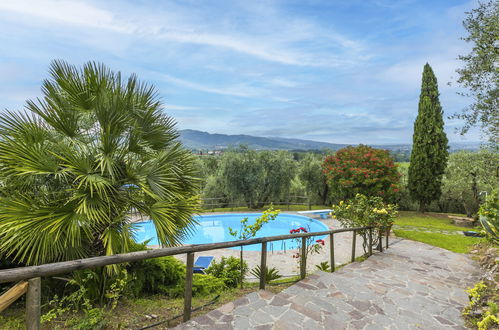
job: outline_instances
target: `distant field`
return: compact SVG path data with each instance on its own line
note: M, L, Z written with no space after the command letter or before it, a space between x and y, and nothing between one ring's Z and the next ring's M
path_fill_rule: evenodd
M396 162L397 165L401 168L408 168L410 163L411 162Z

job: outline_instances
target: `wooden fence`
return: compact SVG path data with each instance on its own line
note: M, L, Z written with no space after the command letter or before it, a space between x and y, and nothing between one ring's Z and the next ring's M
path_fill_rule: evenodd
M376 227L356 227L324 231L274 236L226 242L192 245L177 247L155 249L115 255L95 257L40 265L0 270L0 283L19 282L0 297L0 312L6 308L25 293L27 293L26 306L26 329L40 329L41 301L41 277L45 277L67 273L73 271L93 268L148 259L183 254L187 254L183 320L188 321L191 316L192 288L194 257L194 253L226 248L238 247L255 244L261 244L261 257L260 268L263 274L266 268L267 258L267 243L281 240L301 238L300 278L304 279L306 275L306 241L308 237L328 235L330 244L330 257L331 271L335 272L334 234L346 232L353 232L351 262L355 261L356 236L358 231L368 231L369 248L368 255L372 255L373 231ZM379 239L378 250L383 252L382 241L383 230L378 230ZM260 276L259 289L265 289L265 276ZM386 247L388 247L388 233L386 239Z
M234 208L241 207L246 207L247 203L243 201L239 201L229 200L225 197L214 197L210 198L202 198L202 209L212 210L216 208L220 208L231 209L231 212ZM271 201L266 203L267 206L271 204L277 206L287 206L287 210L290 210L290 205L295 205L306 206L310 211L311 206L309 197L303 196L294 196L290 195L280 201Z

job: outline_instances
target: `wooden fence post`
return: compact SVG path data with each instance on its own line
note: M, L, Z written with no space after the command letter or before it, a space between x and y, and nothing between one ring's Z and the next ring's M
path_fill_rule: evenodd
M380 252L383 252L383 245L382 240L383 236L382 234L382 230L380 227L379 232L379 243L378 247Z
M267 242L262 242L261 250L261 254L260 273L260 283L259 287L262 291L263 290L265 289L266 281L266 276L267 268L266 264L267 254Z
M334 272L335 270L335 263L334 246L334 239L333 235L335 235L331 233L329 236L330 240L329 244L330 246L330 256L331 272Z
M390 229L388 229L386 233L386 249L388 249L389 245L389 237Z
M307 249L306 242L306 237L302 237L301 255L300 266L300 275L301 279L304 279L306 276L306 253Z
M352 247L352 253L351 262L354 262L355 261L356 239L356 232L357 231L353 230L353 234Z
M186 268L185 293L184 291L184 309L183 322L189 321L191 316L192 294L193 271L194 261L194 252L189 252L191 253L187 253Z
M369 228L369 247L368 252L369 250L369 256L372 256L373 253L372 248L373 239L372 234L372 228Z
M28 280L28 286L26 300L26 330L40 330L41 302L41 277L37 277Z

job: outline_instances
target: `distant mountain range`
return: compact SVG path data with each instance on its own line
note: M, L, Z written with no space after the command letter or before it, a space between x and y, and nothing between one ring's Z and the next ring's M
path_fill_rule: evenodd
M197 150L222 150L232 146L238 146L242 144L249 146L251 148L260 150L264 149L271 150L322 150L326 149L335 150L348 146L348 144L339 144L307 140L286 138L274 137L260 137L248 135L236 135L214 134L190 129L180 130L180 140L187 148ZM410 150L411 144L388 144L386 145L372 145L373 147L391 150ZM463 149L477 149L480 143L472 142L469 143L451 143L450 145L452 150Z

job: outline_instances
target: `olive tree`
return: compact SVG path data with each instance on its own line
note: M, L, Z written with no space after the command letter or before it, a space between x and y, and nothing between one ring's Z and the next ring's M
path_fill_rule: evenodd
M318 201L321 205L326 205L329 191L329 188L327 182L327 178L323 171L322 165L323 161L321 156L318 157L314 155L309 153L300 161L299 166L299 177L302 182L305 185L308 197L313 201Z
M244 200L249 208L262 208L265 204L282 199L289 191L292 180L296 172L296 166L294 160L288 152L284 151L258 151L252 150L246 147L241 147L237 149L225 152L220 161L220 167L217 175L220 177L224 190L231 200L235 200L240 199Z
M482 197L479 193L484 192L490 193L494 188L499 186L499 154L487 149L482 149L477 152L461 151L450 154L446 171L443 179L442 196L443 199L450 199L462 205L468 216L473 216L477 213Z

